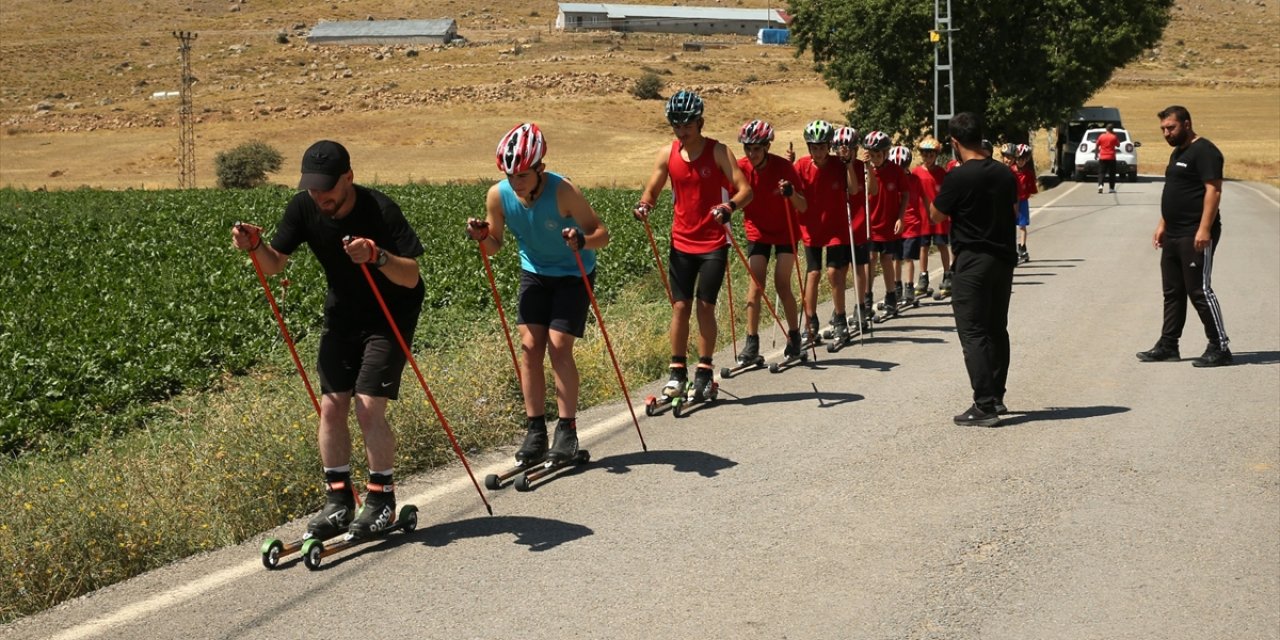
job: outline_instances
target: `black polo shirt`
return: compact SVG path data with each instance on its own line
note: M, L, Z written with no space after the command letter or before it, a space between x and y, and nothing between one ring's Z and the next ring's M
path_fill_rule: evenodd
M991 254L1011 263L1017 262L1015 226L1015 207L1017 203L1017 179L1007 166L990 158L968 160L947 173L933 203L936 208L951 218L951 244L956 252L973 251Z
M1165 223L1165 236L1170 238L1194 236L1200 226L1207 182L1223 179L1224 157L1218 148L1206 138L1198 138L1184 149L1174 148L1167 166L1160 210ZM1221 213L1215 216L1211 231L1211 237L1216 240L1221 236Z

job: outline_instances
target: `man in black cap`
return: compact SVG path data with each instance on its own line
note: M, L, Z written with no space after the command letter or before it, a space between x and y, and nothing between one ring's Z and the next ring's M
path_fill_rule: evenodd
M380 192L354 184L348 151L340 143L324 140L311 145L302 158L299 191L290 201L270 243L262 243L261 228L243 223L232 228L233 245L238 249L254 252L266 275L282 272L291 254L302 244L307 244L323 268L329 288L324 307L325 328L319 345L318 368L322 394L318 440L328 492L324 509L308 523L308 536L327 539L348 530L357 537L368 537L393 523L395 516L393 473L396 441L386 419L387 402L397 398L406 357L359 266L366 264L402 335L411 344L425 292L416 258L425 251L397 204ZM356 516L350 466L351 440L347 418L354 401L369 463L368 495L363 508Z
M962 112L949 121L950 141L961 164L947 174L930 208L931 219L937 224L951 218L951 240L954 253L952 291L952 302L956 326L973 392L973 405L965 412L954 417L955 424L965 426L996 426L999 422L999 414L1005 413L1004 396L1010 358L1010 343L1007 329L1013 274L1017 259L1014 219L1017 205L1017 180L1005 165L993 160L981 135L981 121L975 113Z

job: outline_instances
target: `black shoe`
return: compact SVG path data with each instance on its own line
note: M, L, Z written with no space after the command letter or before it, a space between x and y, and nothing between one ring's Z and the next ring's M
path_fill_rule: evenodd
M745 337L744 346L737 359L738 365L745 365L754 364L759 358L759 335L749 335Z
M963 426L972 426L993 427L999 424L1000 419L994 411L987 411L974 404L965 412L954 417L953 420L956 425Z
M311 518L308 524L305 538L314 538L322 540L327 540L347 531L355 514L354 496L349 484L345 484L338 488L331 488L327 493L325 505L319 513Z
M388 528L395 522L396 499L393 491L370 491L366 496L365 502L354 520L350 524L349 533L352 538L361 539L371 537Z
M693 398L694 402L700 402L709 398L713 383L713 370L707 367L699 366L696 370L693 383Z
M789 359L798 357L801 352L801 337L798 329L789 330L787 346L784 349L784 358Z
M1233 357L1229 349L1220 349L1211 345L1206 350L1202 356L1193 360L1192 366L1200 368L1210 367L1227 366L1233 364Z
M562 462L572 459L578 453L578 438L575 425L571 426L562 420L556 427L553 446L547 453L548 458L555 461Z
M1141 361L1146 362L1171 361L1176 361L1180 360L1180 355L1177 347L1169 347L1158 342L1151 350L1136 353L1136 357Z
M548 437L545 423L541 423L529 425L522 445L515 455L517 461L523 463L537 462L545 457L548 449Z
M994 407L994 413L997 415L1004 415L1008 413L1008 409L1006 405L1001 401L997 401Z

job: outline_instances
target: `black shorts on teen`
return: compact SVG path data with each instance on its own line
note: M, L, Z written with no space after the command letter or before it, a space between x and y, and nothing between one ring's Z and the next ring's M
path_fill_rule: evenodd
M866 243L869 251L886 255L898 260L903 258L903 240L879 241L873 241Z
M317 365L321 389L324 394L354 392L361 395L397 399L406 357L395 336L387 331L339 331L326 328L320 339ZM412 337L416 322L397 322L407 343L412 345Z
M782 244L773 244L752 242L748 242L748 247L747 254L748 258L759 255L763 255L767 260L771 255L794 254L795 250L794 245Z
M905 238L902 240L903 248L903 257L915 260L919 259L922 250L927 251L932 244L932 236L927 235L917 237Z
M517 324L546 326L553 330L581 338L585 330L590 299L581 276L544 276L522 269L518 298ZM588 277L594 287L595 273L594 269Z
M848 266L853 258L848 245L834 245L825 247L815 247L805 246L806 272L812 272L821 271L824 267L836 269L840 269ZM824 264L823 258L824 248L826 253L826 259ZM866 262L859 262L860 265Z
M669 253L668 269L673 301L688 301L695 297L699 300L712 305L716 304L719 291L723 283L727 266L728 245L715 251L701 254L690 254L682 252L672 247Z

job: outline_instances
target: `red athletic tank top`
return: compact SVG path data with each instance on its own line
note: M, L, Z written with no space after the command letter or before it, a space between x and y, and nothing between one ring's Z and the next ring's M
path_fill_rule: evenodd
M714 150L718 142L706 137L703 149L698 157L687 163L681 156L679 142L673 140L668 163L668 174L671 181L674 198L674 216L672 228L672 246L681 252L693 254L707 253L718 250L727 243L724 226L716 222L710 211L712 207L729 200L731 184L716 164Z

